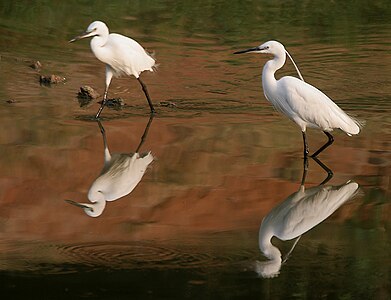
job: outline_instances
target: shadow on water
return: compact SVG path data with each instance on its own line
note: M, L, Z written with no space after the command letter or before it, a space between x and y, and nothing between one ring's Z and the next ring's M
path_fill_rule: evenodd
M133 153L117 153L111 154L107 142L106 133L101 121L97 120L103 140L104 156L104 165L100 174L91 185L88 194L88 198L91 203L79 203L72 200L65 200L69 203L83 209L86 214L91 217L97 217L102 214L106 206L106 201L114 201L131 193L141 180L148 166L153 162L154 158L151 151L143 153L139 152L147 137L149 129L153 120L153 115L151 114L143 134L137 147Z
M317 186L309 188L305 188L305 184L308 162L304 161L302 180L298 191L287 197L284 201L273 208L263 219L259 231L259 247L261 251L269 260L264 262L256 261L254 265L255 271L261 276L265 278L269 278L278 276L282 265L287 261L302 235L310 230L322 222L330 216L342 205L357 194L359 188L358 184L350 180L344 184L337 186L325 185L332 177L333 172L318 159L314 157L314 161L318 163L328 174L326 178ZM296 239L287 254L283 258L279 249L270 242L274 236L284 241Z
M271 109L266 111L259 106L258 103L249 104L245 104L239 99L218 99L212 98L206 99L196 98L198 99L171 98L170 101L162 101L156 104L155 103L156 115L157 118L174 118L181 119L201 117L210 114L231 114L241 112L248 113L249 107L251 112L261 116L269 116L273 113ZM122 119L126 119L132 117L140 117L146 115L146 110L144 105L126 104L120 107L108 107L106 108L108 112L100 117L100 119L106 121ZM76 120L87 121L92 122L96 120L95 116L89 111L87 115L81 114L75 117Z

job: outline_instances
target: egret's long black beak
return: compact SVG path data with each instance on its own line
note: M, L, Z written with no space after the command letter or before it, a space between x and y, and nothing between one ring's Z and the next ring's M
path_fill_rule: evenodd
M70 40L69 39L69 43L75 42L76 41L90 36L90 32L85 32L77 36Z
M96 28L95 28L90 31L86 31L83 33L75 37L69 41L71 43L81 39L89 37L93 37L97 35L96 32Z
M75 202L76 201L66 199L65 202L69 203L70 204L81 208L86 209L93 211L94 210L90 207L81 203Z
M263 50L258 46L256 47L250 48L246 50L243 50L239 51L233 53L235 54L239 54L251 52Z

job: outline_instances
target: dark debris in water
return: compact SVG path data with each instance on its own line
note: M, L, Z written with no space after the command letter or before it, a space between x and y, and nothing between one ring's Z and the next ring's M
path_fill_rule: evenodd
M112 108L120 108L124 106L125 106L125 104L122 98L111 98L106 100L106 104L105 106ZM97 102L101 104L102 104L102 101Z
M16 103L16 100L12 99L8 99L4 101L7 103L10 104Z
M88 115L81 115L75 116L75 119L78 120L92 122L96 122L96 120L95 115L90 114ZM101 117L100 116L100 120L106 119Z
M41 84L46 85L56 84L60 83L64 83L66 80L66 78L61 76L52 74L53 75L40 75L40 79L39 80Z
M162 101L158 104L162 107L176 108L177 106L177 104L173 102L169 101Z

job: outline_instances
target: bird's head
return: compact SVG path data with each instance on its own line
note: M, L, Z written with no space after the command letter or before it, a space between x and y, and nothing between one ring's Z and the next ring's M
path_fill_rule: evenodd
M106 204L106 203L105 199L90 203L82 203L76 202L72 200L64 200L68 203L77 207L82 208L87 215L91 217L96 217L100 216L103 212L105 208Z
M263 278L273 278L278 276L280 272L281 264L281 262L277 260L271 260L269 261L265 261L259 262L261 261L255 261L254 266L253 266L256 273Z
M100 21L95 21L90 24L85 32L75 37L68 42L74 42L81 39L89 37L93 37L98 36L108 35L109 31L108 28L105 23L104 23Z
M259 46L240 51L234 52L234 54L239 54L252 52L255 53L259 53L272 54L274 55L282 51L283 52L285 52L285 50L284 46L280 43L276 41L268 41Z

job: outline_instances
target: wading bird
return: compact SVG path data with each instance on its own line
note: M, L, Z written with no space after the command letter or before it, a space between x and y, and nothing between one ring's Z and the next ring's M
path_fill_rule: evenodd
M304 154L305 158L309 154L309 150L306 137L306 131L307 127L320 129L327 135L328 141L310 156L316 157L321 152L333 143L334 139L330 132L335 128L340 129L349 135L354 135L359 133L361 125L360 122L349 116L340 108L327 96L317 88L305 82L292 58L281 43L274 41L269 41L259 46L242 51L238 51L233 54L238 54L252 52L257 53L272 54L274 58L266 62L262 74L262 85L266 99L279 111L284 114L301 128L304 146ZM285 76L276 81L275 77L275 73L278 69L282 68L286 60L286 54L291 59L301 79L290 76Z
M98 119L106 103L109 85L113 76L118 77L122 75L133 75L139 82L149 104L151 113L155 112L153 105L146 86L140 78L142 72L147 70L152 72L154 71L155 61L145 50L139 43L132 39L122 35L114 33L109 34L109 30L105 23L98 21L93 21L84 33L70 40L69 42L73 42L88 37L92 37L90 44L92 51L98 60L99 60L106 64L106 69L105 90L103 100L101 106L96 115Z
M289 196L281 203L272 209L263 219L259 231L259 247L262 252L269 260L262 262L256 261L255 266L255 271L261 276L267 278L274 277L278 275L282 264L287 260L302 235L326 219L338 209L342 205L357 194L359 186L356 182L351 181L339 186L326 186L324 180L320 185L306 189L304 185L306 169L303 169L303 178L299 190ZM290 251L282 258L280 250L270 242L274 236L283 241L291 240L296 238Z
M97 217L101 215L104 210L106 205L106 201L113 201L118 199L131 193L141 180L147 168L152 162L154 158L151 152L140 154L139 150L146 138L153 116L151 116L135 153L117 153L111 154L108 147L105 131L103 125L98 121L99 128L102 134L104 147L104 165L100 174L93 183L90 188L88 194L88 198L91 203L80 203L70 200L65 201L83 209L88 216Z

